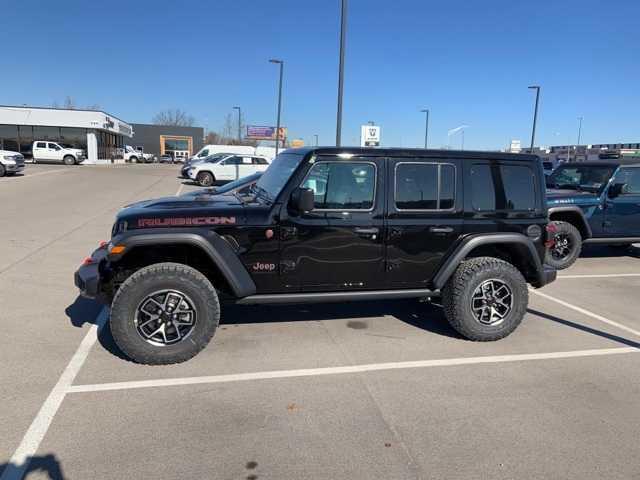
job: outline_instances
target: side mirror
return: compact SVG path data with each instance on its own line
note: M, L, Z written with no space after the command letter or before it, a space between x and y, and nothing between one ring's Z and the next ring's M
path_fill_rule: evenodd
M623 193L626 186L626 184L622 183L615 183L610 186L608 193L609 198L615 198L619 196Z
M306 213L314 209L314 190L307 188L297 188L292 192L290 205L296 210L302 213Z

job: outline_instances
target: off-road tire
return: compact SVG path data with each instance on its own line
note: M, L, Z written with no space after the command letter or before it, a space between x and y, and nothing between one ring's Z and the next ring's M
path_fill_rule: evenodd
M446 317L451 326L466 339L474 341L493 341L501 339L512 333L521 322L526 312L528 301L528 291L526 282L520 271L508 262L492 257L477 257L462 262L445 285L442 291L442 303ZM511 290L513 298L512 308L499 325L485 325L476 319L471 308L471 302L474 291L485 281L494 279L505 283Z
M118 289L111 306L110 326L113 337L118 347L134 362L151 365L163 365L183 362L193 357L207 346L214 334L219 322L220 308L218 297L215 289L209 280L201 273L195 269L186 265L177 263L158 263L140 269L127 278ZM189 336L175 344L160 346L149 344L138 332L135 321L137 307L144 298L152 293L164 289L173 289L181 291L193 300L196 317L195 327Z
M570 247L568 253L560 258L553 257L553 250L555 247L547 250L545 257L545 263L548 265L553 267L558 270L562 270L571 266L580 256L582 248L582 236L579 230L571 223L560 221L555 221L551 223L555 226L556 232L555 237L565 237L570 243Z
M197 175L196 180L199 185L204 187L208 187L212 186L215 181L215 177L210 172L202 171L204 172L199 172Z
M0 177L1 177L5 176L6 172L6 170L4 166L5 165L0 164Z
M63 163L66 165L70 166L75 164L76 163L76 159L71 155L66 155L63 159Z

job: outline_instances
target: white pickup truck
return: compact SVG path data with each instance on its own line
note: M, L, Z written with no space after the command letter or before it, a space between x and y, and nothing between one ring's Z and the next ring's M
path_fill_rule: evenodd
M24 168L24 159L23 155L17 152L5 150L0 150L0 177L13 175L13 174L21 172Z
M33 163L44 161L45 162L62 162L67 165L71 165L78 164L84 161L86 157L84 150L72 147L71 145L48 141L34 141L32 149L33 159Z
M138 163L153 163L155 156L149 153L145 153L139 149L135 149L129 145L125 145L123 157L125 162Z

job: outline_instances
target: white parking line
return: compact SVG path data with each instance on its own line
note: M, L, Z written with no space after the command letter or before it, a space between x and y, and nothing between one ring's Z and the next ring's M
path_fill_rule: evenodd
M556 279L578 279L601 278L605 278L628 277L640 277L640 273L623 273L621 274L587 274L579 275L581 274L571 275L558 275Z
M26 174L21 175L20 177L16 177L12 180L17 180L22 179L31 178L36 176L45 175L62 172L69 171L71 170L65 168L61 168L61 169L50 170L31 174L30 173Z
M179 196L181 193L184 187L184 183L181 183L179 188L176 193L175 196Z
M640 337L640 332L624 325L585 309L569 303L536 290L530 289L530 292L541 297L559 304L565 307L602 322L620 329L632 334Z
M22 478L29 464L32 457L36 452L64 398L86 359L91 348L97 340L99 331L105 323L108 317L108 310L105 306L97 317L96 324L92 325L45 401L9 462L12 468L6 468L0 480L17 480Z
M272 379L359 373L388 370L453 366L477 364L514 362L598 356L634 353L639 353L640 349L632 347L555 352L531 354L518 354L494 356L471 357L431 360L368 364L350 366L289 370L282 370L223 375L136 381L97 384L77 385L68 388L68 393L79 393L161 387L235 382Z

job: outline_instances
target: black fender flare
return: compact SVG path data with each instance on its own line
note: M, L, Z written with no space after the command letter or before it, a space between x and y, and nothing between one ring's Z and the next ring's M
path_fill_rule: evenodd
M579 215L579 216L587 234L584 238L589 238L593 237L592 232L590 225L585 216L583 211L580 207L576 206L560 206L556 207L552 207L548 209L548 216L550 220L552 214L557 213L561 213L568 212Z
M116 244L125 246L125 250L120 254L111 254L108 259L112 262L117 262L134 247L172 244L177 245L190 245L200 249L206 253L214 264L218 267L230 286L236 298L242 298L256 293L256 286L246 269L229 243L214 232L209 232L205 234L191 233L175 233L171 232L161 233L139 233L132 231L128 236L126 232L123 238L117 240Z
M463 239L452 253L438 270L433 280L433 285L435 289L441 290L460 264L476 247L495 244L515 244L524 247L524 251L528 252L527 259L530 264L534 269L536 278L531 281L532 285L536 287L542 286L547 283L542 263L534 244L531 239L520 233L488 233L468 236Z

